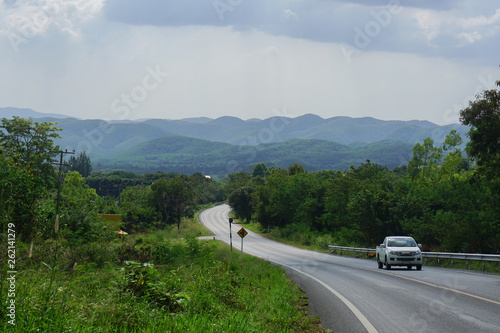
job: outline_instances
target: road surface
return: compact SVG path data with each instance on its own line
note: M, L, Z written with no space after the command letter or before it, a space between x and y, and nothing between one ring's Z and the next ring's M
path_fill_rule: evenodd
M312 312L319 315L323 326L337 332L378 332L382 333L399 332L496 332L500 332L500 275L424 266L421 271L395 268L389 271L378 269L375 260L345 257L301 249L272 241L247 230L248 234L244 239L243 248L244 252L280 265L285 269L291 278L303 288L309 297ZM212 232L215 238L228 244L230 240L228 219L230 210L229 205L220 205L204 211L199 215L199 221ZM237 232L242 226L232 224L232 245L235 250L240 250L241 239Z

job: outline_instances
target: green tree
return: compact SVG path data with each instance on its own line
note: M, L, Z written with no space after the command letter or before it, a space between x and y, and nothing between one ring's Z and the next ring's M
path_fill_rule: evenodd
M69 164L71 166L68 166L64 167L64 172L71 171L76 171L80 173L83 177L88 177L92 171L92 166L90 158L87 156L85 151L82 151L78 157L76 157L72 155L65 164Z
M188 177L183 175L178 175L170 179L162 178L156 181L151 185L152 195L152 201L157 210L160 221L165 224L172 224L177 223L178 230L180 228L180 224L182 217L189 217L193 215L195 202L193 189Z
M3 118L0 128L0 145L1 183L0 198L2 202L0 206L0 212L3 216L1 222L4 228L8 222L16 224L16 231L21 240L30 240L35 233L43 228L40 224L42 220L39 214L39 206L43 197L55 186L57 178L53 166L51 165L52 159L59 147L53 145L53 139L60 137L56 132L60 130L51 123L41 123L35 122L31 119L27 120L17 117L11 119Z
M230 205L238 218L244 218L249 222L253 213L252 199L252 195L255 190L255 186L251 175L245 172L236 172L238 173L233 173L228 176L228 182L226 185L226 191L229 205ZM261 176L254 176L257 177Z
M412 159L408 162L408 172L412 177L416 177L420 175L429 175L432 171L436 169L440 162L442 158L442 148L434 146L434 141L430 138L425 138L423 144L417 143L413 148L413 155Z
M0 128L0 148L8 161L20 169L26 169L46 186L53 186L55 179L51 162L55 162L54 157L59 147L54 145L53 139L61 137L58 133L61 129L56 128L54 123L46 122L41 123L35 122L31 118L27 120L19 117L15 117L12 119L3 118Z
M463 156L462 150L459 148L462 143L462 139L456 130L452 130L446 137L443 146L443 152L449 152L444 158L441 165L441 173L444 175L453 176L461 170L467 170L469 167L467 160Z
M294 165L289 166L288 171L289 174L292 175L293 175L306 172L304 168L301 164L297 163L292 164Z
M348 214L347 210L350 196L352 195L353 190L351 177L349 177L347 172L337 171L333 176L326 184L324 199L325 205L325 211L321 218L321 223L324 229L328 230L333 233L338 233L343 228L348 228L349 224Z
M252 176L254 177L261 176L259 177L264 177L266 176L268 172L268 169L263 162L256 164L254 168L253 169Z
M134 230L138 231L150 228L156 222L157 214L154 207L151 203L152 196L153 194L150 186L139 185L128 187L120 193L120 203L122 214L122 220L127 231Z
M244 218L248 222L250 221L253 213L253 208L251 202L253 193L255 189L254 185L248 184L250 185L243 186L236 189L231 192L228 198L228 203L232 208L238 218Z
M98 196L95 190L91 188L85 183L85 179L76 171L70 171L65 176L61 191L60 222L60 229L62 234L73 243L81 243L97 239L103 235L112 232L102 220L99 216L98 205Z
M194 194L195 204L204 204L225 201L225 194L223 188L220 183L214 180L210 177L205 176L200 173L196 173L189 176L189 178Z
M32 211L34 206L44 191L39 185L28 170L18 168L7 160L4 155L0 153L0 219L3 230L8 223L14 223L16 226L16 231L26 240L36 228L36 215Z
M130 186L143 185L149 185L155 180L159 178L149 178L149 175L139 175L134 173L121 170L118 170L107 173L100 171L93 171L86 179L86 183L92 188L96 189L97 194L101 196L111 196L117 198L119 197L121 192L126 188ZM176 174L172 174L173 177Z
M470 127L468 134L470 140L467 146L467 152L477 163L481 170L491 179L500 177L500 90L485 90L482 94L478 95L476 100L470 102L468 107L460 111L460 119L461 123ZM496 81L496 85L500 87L500 81Z

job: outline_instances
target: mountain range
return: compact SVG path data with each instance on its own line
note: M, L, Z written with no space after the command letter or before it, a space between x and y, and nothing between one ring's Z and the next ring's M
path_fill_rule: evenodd
M14 114L24 118L31 117L38 121L57 122L57 127L62 128L61 137L55 142L63 149L85 151L91 158L95 169L112 169L119 168L137 172L154 172L154 169L187 173L198 172L217 174L221 175L239 169L247 170L257 163L262 162L269 166L286 167L296 162L302 164L310 171L326 169L344 169L353 164L358 165L367 159L389 167L406 164L411 157L411 150L414 144L430 137L438 144L442 143L446 135L453 129L459 133L465 142L468 128L459 124L440 126L427 121L386 121L368 117L361 118L335 117L325 119L313 114L308 114L294 118L276 116L264 120L256 119L243 120L235 117L226 116L214 119L204 117L175 120L159 119L146 119L138 121L113 121L77 119L55 114L42 114L29 109L0 108L0 118L11 118Z

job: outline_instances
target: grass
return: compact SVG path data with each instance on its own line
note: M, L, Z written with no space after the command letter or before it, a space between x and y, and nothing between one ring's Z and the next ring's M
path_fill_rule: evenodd
M74 247L63 241L39 241L35 243L32 258L27 256L29 246L19 244L18 262L19 266L16 278L16 326L8 325L5 305L0 311L0 331L11 332L326 332L319 324L319 319L308 315L307 298L301 289L289 280L282 269L262 260L246 255L241 260L239 253L231 252L227 246L215 240L197 240L197 236L204 234L203 228L193 220L184 220L180 231L173 227L167 230L127 236L108 242L84 244ZM7 299L5 284L1 288L3 300Z

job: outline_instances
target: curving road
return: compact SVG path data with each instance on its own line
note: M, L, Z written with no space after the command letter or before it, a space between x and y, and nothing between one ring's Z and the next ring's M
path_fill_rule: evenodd
M244 239L243 251L282 266L287 272L308 294L312 312L319 315L323 326L337 332L378 332L382 333L399 332L500 332L500 275L430 267L424 267L421 271L404 269L380 270L374 260L350 258L305 250L275 242L249 231ZM212 232L215 238L229 244L229 226L228 221L230 209L229 205L220 205L204 211L199 215L199 221ZM232 228L233 249L240 251L241 239L236 233L241 227L233 223Z

